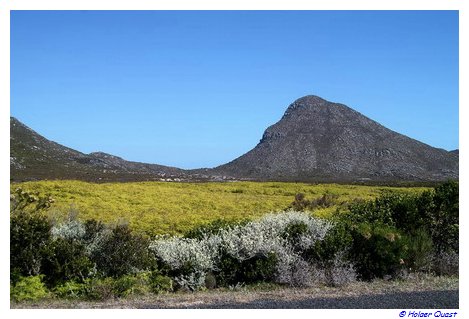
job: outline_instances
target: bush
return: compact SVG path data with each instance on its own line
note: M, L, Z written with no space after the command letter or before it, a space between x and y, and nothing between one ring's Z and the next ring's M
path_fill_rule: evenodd
M154 264L154 259L148 250L149 240L139 235L134 235L127 225L119 225L114 228L105 236L100 239L91 253L91 260L96 263L98 273L103 276L117 277L138 272L144 270L150 269Z
M311 200L307 200L304 194L300 193L296 194L295 199L288 208L296 211L300 211L313 210L317 208L325 208L329 207L334 206L337 202L338 195L326 192L323 196Z
M276 254L272 252L265 254L259 253L252 257L243 261L241 264L241 268L243 280L238 282L243 282L247 284L266 281L272 281L276 275L277 265L278 260Z
M413 234L409 237L407 245L408 247L408 256L406 260L406 265L410 271L417 272L428 272L432 270L433 242L430 236L426 230L421 228L414 231Z
M356 268L359 278L365 280L370 280L377 278L394 277L404 266L404 261L407 255L406 239L396 228L380 224L371 224L363 223L355 226L352 230L352 235L353 241L350 252L352 261Z
M265 281L272 281L275 277L277 270L277 264L278 260L275 253L271 252L266 254L259 253L245 260L240 260L225 252L220 255L219 261L217 263L217 269L214 273L218 285L227 287L241 283L247 284Z
M73 299L77 299L86 297L87 289L87 284L85 283L78 283L74 281L67 281L55 287L54 290L55 295L61 298Z
M301 241L301 237L305 235L306 234L308 230L308 226L303 222L292 222L286 226L281 236L293 247L298 250L302 248L296 246Z
M437 255L446 252L452 252L459 253L459 186L457 182L449 181L435 188L433 199L433 209L431 212L430 231L434 244Z
M10 279L14 281L23 276L34 276L40 274L41 264L41 250L50 242L50 224L43 212L48 209L53 201L49 196L41 196L37 193L33 193L24 191L18 187L10 197Z
M227 287L231 285L234 285L240 282L244 282L243 277L241 262L236 258L232 256L223 249L221 249L218 258L216 270L214 272L217 282L219 286Z
M49 287L69 281L83 282L85 279L94 274L95 270L94 263L90 260L86 254L85 247L81 244L74 240L70 240L59 238L57 238L44 248L42 268L42 273L46 275L45 280Z
M351 231L352 227L349 222L338 219L333 226L321 241L317 241L311 248L305 251L305 255L306 259L313 263L320 265L321 267L325 267L328 263L332 263L338 253L343 254L344 251L348 251L352 245L353 239Z
M433 256L433 266L432 270L439 276L445 275L447 276L458 275L459 271L459 254L453 251L445 251L447 252L442 252Z
M357 225L363 223L375 223L395 228L410 238L409 245L408 267L417 270L428 270L433 267L440 268L437 264L432 266L428 260L432 260L429 256L433 251L436 256L458 255L459 251L459 190L457 182L450 181L437 186L431 191L424 192L419 195L410 195L386 193L372 201L361 203L355 203L349 206L349 212L345 214L344 218ZM439 258L434 258L432 262L437 262Z
M149 285L152 292L158 294L164 292L168 292L173 291L173 280L169 277L160 274L156 272L152 272L150 275L149 280Z
M323 270L323 277L315 280L320 281L329 286L341 286L353 281L356 279L355 268L350 255L350 249L353 243L353 239L351 231L351 226L347 221L337 220L331 229L321 241L317 241L314 246L304 252L305 259L315 266L317 272Z
M191 290L200 288L204 286L207 273L214 273L218 286L224 286L268 280L277 280L290 283L292 269L301 259L299 252L305 250L324 237L331 226L329 222L314 218L305 213L289 211L283 213L266 215L262 219L227 228L223 228L215 233L202 233L200 238L159 238L151 243L150 248L155 254L160 265L159 269L164 269L164 273L173 277L177 286Z
M145 285L145 281L139 281L137 277L132 275L126 275L121 277L114 279L113 288L113 292L116 297L125 297L135 293L139 294L143 293L142 287ZM137 286L141 286L138 289Z
M174 281L175 285L174 286L176 290L189 291L195 291L199 290L203 288L205 283L205 279L206 273L204 272L199 271L195 271L186 274L182 274L175 277L174 276Z
M94 301L96 300L100 301L109 299L114 298L114 278L97 278L87 279L85 282L86 286L85 287L85 293L86 299Z
M42 275L37 275L39 276L20 277L16 283L10 286L10 298L16 302L27 300L34 301L46 297L49 293L47 289L42 281Z

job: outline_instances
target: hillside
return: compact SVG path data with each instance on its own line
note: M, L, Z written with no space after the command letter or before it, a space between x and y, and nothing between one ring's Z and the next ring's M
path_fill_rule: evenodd
M140 163L127 161L119 157L100 152L85 154L46 139L16 119L11 116L10 121L10 179L15 181L28 180L57 179L75 179L89 181L136 181L140 180L181 179L186 177L185 172L181 169L153 164Z
M89 181L150 181L154 180L187 181L260 180L322 182L368 182L372 183L405 182L431 182L449 179L458 179L459 163L459 150L449 151L435 148L391 130L342 104L330 102L316 96L305 96L292 103L287 109L280 121L266 129L258 145L252 150L230 162L212 169L185 170L173 167L127 161L119 157L100 152L85 154L48 140L32 130L13 117L10 120L10 179L14 181L50 179L75 179Z
M230 163L218 167L212 170L218 174L231 175L237 177L266 180L335 181L434 181L458 178L458 154L435 148L388 129L343 104L333 103L316 96L306 96L297 100L289 106L280 121L266 129L258 145L253 149Z

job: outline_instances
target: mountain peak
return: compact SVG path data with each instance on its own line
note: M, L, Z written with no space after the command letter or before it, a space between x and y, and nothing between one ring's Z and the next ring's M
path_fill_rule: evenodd
M310 109L324 106L331 103L318 96L312 95L307 95L296 100L291 104L290 104L285 113L285 117L299 110L306 110Z
M297 103L300 104L314 104L312 105L318 104L322 104L330 102L318 96L314 95L306 95L294 101L293 104Z
M442 180L450 178L458 178L458 163L455 156L388 129L349 107L343 104L331 102L314 95L307 95L296 100L289 105L283 117L276 123L267 128L257 146L249 152L229 163L215 169L223 174L258 179L324 181L355 181L364 179L377 181L392 180Z

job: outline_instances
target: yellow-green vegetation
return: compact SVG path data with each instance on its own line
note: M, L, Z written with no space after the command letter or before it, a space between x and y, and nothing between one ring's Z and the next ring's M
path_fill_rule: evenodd
M14 183L10 185L12 193L18 186L27 191L36 191L44 195L49 194L55 200L50 210L51 217L60 218L66 217L72 211L77 211L79 220L96 219L107 223L128 222L133 230L151 235L160 234L180 234L199 225L218 219L232 220L253 219L268 213L287 209L294 200L296 194L303 193L306 199L315 199L327 194L334 195L334 206L316 209L313 213L317 216L327 217L339 207L345 207L351 201L362 199L372 199L384 192L389 191L419 193L427 188L414 188L350 185L264 182L188 183L158 182L111 183L100 184L77 181L39 181L37 182Z

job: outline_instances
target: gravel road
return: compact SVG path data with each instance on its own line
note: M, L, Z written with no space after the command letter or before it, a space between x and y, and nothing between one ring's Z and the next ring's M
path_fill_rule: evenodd
M411 278L403 281L391 281L381 280L370 283L356 282L343 287L329 287L323 286L303 288L254 286L240 288L236 290L220 289L201 291L193 293L183 292L154 295L133 296L121 299L113 299L101 301L93 301L52 299L33 302L11 303L9 307L28 309L34 308L49 309L60 308L91 309L95 308L114 309L459 309L459 279L454 277L435 277L428 276Z
M180 304L169 305L161 304L144 304L141 308L150 309L159 309L163 308L180 309L393 309L397 308L404 309L459 309L459 292L454 290L447 290L444 291L408 292L377 295L367 295L356 297L318 298L311 297L294 300L268 299L258 299L247 302L228 302L220 300L212 302L188 302Z

